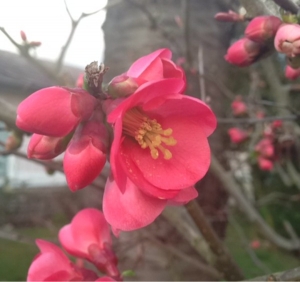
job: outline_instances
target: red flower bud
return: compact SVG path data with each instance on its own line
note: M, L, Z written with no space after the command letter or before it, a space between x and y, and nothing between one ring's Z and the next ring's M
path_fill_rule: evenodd
M27 41L27 37L25 32L21 30L20 33L21 38L23 41Z
M292 68L291 66L287 65L285 69L285 74L286 78L290 80L294 80L298 78L300 75L300 68L296 69Z
M108 93L111 97L116 98L125 97L130 95L133 94L138 87L139 86L135 78L131 77L126 76L128 75L122 74L112 79L108 85Z
M247 113L247 107L245 103L243 102L240 96L237 96L233 102L232 101L231 107L233 111L233 113L236 117L237 116L243 115Z
M272 161L263 157L259 157L258 160L258 164L260 169L264 171L270 171L272 170L274 165Z
M28 146L27 151L28 158L33 158L37 159L46 160L52 159L54 158L63 152L64 152L67 146L70 139L70 137L69 136L63 137L53 137L42 135L37 134L33 134L31 138Z
M282 23L282 22L278 17L272 16L258 16L260 17L255 17L248 25L245 31L245 36L250 39L256 42L263 43L270 39L272 39L275 35L279 27Z
M285 54L289 57L293 57L300 54L300 26L297 24L285 24L280 26L276 34L274 42L275 47L277 51Z
M237 128L230 128L228 131L228 133L230 137L232 143L234 143L238 144L244 141L248 138L248 133L245 131L241 129Z
M241 67L248 66L255 62L260 54L261 54L262 48L260 44L253 41L247 38L242 38L234 43L227 51L227 54L225 55L225 59L230 63Z
M244 16L237 13L231 10L230 9L227 13L225 12L220 12L215 15L214 18L219 21L228 22L240 22L245 20Z

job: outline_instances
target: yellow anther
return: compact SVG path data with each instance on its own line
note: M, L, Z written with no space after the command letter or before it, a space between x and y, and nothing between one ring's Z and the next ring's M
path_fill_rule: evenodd
M159 156L159 151L163 152L164 159L168 160L172 158L172 154L171 151L162 146L162 143L168 146L173 146L177 144L177 141L171 136L173 132L172 128L163 129L156 119L151 119L146 116L139 108L133 108L127 112L124 118L123 123L123 133L134 138L138 143L143 150L149 147L150 153L153 159L157 159Z

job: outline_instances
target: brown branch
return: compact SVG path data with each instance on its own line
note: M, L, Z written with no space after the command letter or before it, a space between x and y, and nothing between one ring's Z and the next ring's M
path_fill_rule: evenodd
M189 213L205 239L209 245L212 251L216 256L215 266L222 274L226 280L233 281L243 279L243 275L240 269L230 254L216 234L207 220L202 210L196 201L193 200L187 204L186 208Z
M189 256L173 246L164 242L165 243L163 243L153 236L149 235L146 235L145 238L159 246L161 248L166 250L173 255L174 255L180 259L184 262L190 265L192 265L199 270L204 274L209 276L212 280L218 281L222 280L222 278L217 270L211 266L203 263L198 260L193 259Z
M271 116L259 119L257 118L218 118L218 123L224 124L239 123L253 124L256 123L271 122L277 120L293 121L299 119L299 116L295 115L291 115L287 116Z
M273 0L276 4L285 10L290 12L294 14L297 14L299 11L299 7L293 2L289 0Z
M298 268L291 269L283 272L279 272L262 276L254 278L247 281L300 281L300 267L296 267Z

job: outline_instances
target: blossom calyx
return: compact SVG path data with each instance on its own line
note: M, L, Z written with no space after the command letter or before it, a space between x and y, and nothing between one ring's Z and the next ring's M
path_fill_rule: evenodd
M134 93L139 86L136 79L132 77L127 76L125 73L114 78L109 82L108 87L108 94L113 98L117 98L126 97Z
M19 104L17 111L16 125L21 129L25 131L55 137L62 137L67 135L76 128L78 124L82 121L88 120L92 114L97 101L94 97L84 90L78 88L72 89L55 86L39 90L32 94Z
M275 37L277 31L282 22L278 17L272 16L258 16L251 20L247 27L245 31L245 36L250 39L256 42L263 43Z

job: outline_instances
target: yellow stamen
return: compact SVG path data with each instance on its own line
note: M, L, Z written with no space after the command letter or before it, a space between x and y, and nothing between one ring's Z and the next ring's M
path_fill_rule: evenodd
M170 150L167 149L163 146L176 146L177 142L172 135L173 131L171 128L163 129L156 119L151 119L144 114L141 110L137 108L133 108L126 113L123 120L123 134L134 138L143 149L150 148L150 153L153 159L157 159L159 156L159 151L164 155L164 159L168 160L172 158L172 154Z

